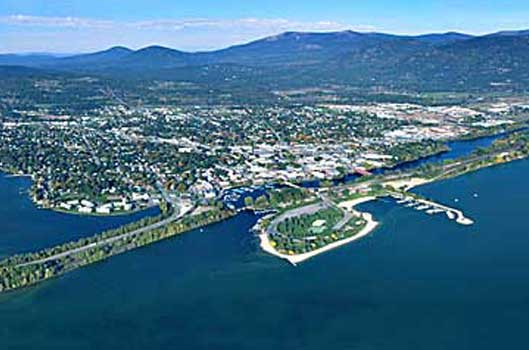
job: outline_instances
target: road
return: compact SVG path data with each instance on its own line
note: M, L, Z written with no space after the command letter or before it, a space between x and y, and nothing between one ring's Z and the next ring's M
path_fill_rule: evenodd
M267 233L271 236L276 235L280 235L277 229L279 223L289 218L313 214L319 211L328 207L325 203L317 203L319 204L314 204L298 208L293 209L284 213L273 220L270 224L267 229Z
M184 211L176 213L166 219L145 227L140 228L131 232L108 238L104 240L92 243L82 247L77 248L41 259L18 265L17 267L27 266L40 264L59 259L89 250L93 248L104 246L120 240L129 238L167 225L182 218L194 209L193 207L182 210Z
M123 239L129 238L166 225L182 218L194 209L194 206L174 214L170 217L159 222L153 224L122 235L113 237L81 247L77 248L45 258L18 265L19 267L45 263L46 262L55 260L86 251L93 248L107 245ZM331 207L335 207L335 205L329 198L324 195L320 195L322 203L302 207L291 210L281 215L274 219L267 229L267 234L272 235L279 234L277 227L280 222L288 218L304 215L312 214L320 210ZM451 164L444 167L447 172L443 173L443 177L454 171L459 171L458 167L474 162L494 157L502 153L499 152L487 155L474 157L470 159ZM408 174L400 174L398 175L391 175L381 179L367 181L347 187L352 188L369 185L375 182L386 182L390 180L405 178L411 176ZM353 214L344 211L344 218L333 227L338 230L351 220ZM168 195L163 192L162 194Z
M349 212L340 208L325 195L320 193L319 196L323 203L314 204L306 206L293 209L284 213L273 220L270 224L267 229L267 233L272 236L280 234L277 229L278 225L283 221L290 218L300 216L313 214L321 210L334 207L342 212L344 216L340 221L333 226L333 230L338 231L342 229L354 216L354 213Z
M378 183L384 183L414 177L414 172L418 169L411 169L409 171L397 174L391 174L370 180L349 184L343 184L333 187L334 190L339 189L344 189L355 190L362 187L366 187ZM494 158L501 155L507 151L505 150L500 150L490 154L476 156L445 165L444 164L442 174L438 177L431 179L431 181L436 181L438 178L450 176L452 173L461 171L460 167L470 164Z
M342 212L344 216L340 221L333 226L333 230L335 231L339 231L352 220L355 216L353 212L345 211L347 210L340 209Z
M91 156L94 162L97 166L101 166L101 162L98 156L87 139L85 134L83 134L82 137L87 149Z
M332 207L335 207L341 210L344 216L340 221L333 226L333 230L337 231L341 230L344 226L354 218L354 213L349 212L338 207L324 194L318 194L318 196L322 201L322 203L307 206L293 209L275 218L270 224L267 229L267 233L271 236L280 234L277 229L279 223L289 218L312 214L320 210ZM408 174L394 174L388 175L382 178L370 180L350 185L343 185L337 186L334 188L347 188L353 191L360 187L365 187L377 183L387 182L414 176L412 172ZM504 152L498 152L481 156L476 156L469 159L446 165L442 174L443 177L454 172L460 171L461 166L488 159L497 156Z

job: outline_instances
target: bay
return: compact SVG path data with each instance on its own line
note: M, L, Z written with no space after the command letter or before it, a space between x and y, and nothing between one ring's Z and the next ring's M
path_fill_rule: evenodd
M7 349L271 349L495 349L506 346L524 349L528 344L525 328L529 321L529 230L527 226L529 191L529 160L483 170L457 178L420 187L416 191L439 202L463 209L476 223L468 227L457 225L442 216L430 216L383 200L363 205L360 209L371 211L382 224L371 236L317 257L295 268L260 251L257 239L248 231L256 220L255 216L245 213L225 222L119 256L73 272L33 288L0 296L0 349ZM29 224L27 238L44 233ZM3 213L13 202L3 202Z
M125 224L136 221L147 216L156 216L159 212L159 208L153 208L131 214L107 217L85 216L69 214L40 209L34 205L29 196L29 189L32 181L27 177L13 177L0 173L0 258L19 253L34 251L86 237L92 236L105 230L116 228Z

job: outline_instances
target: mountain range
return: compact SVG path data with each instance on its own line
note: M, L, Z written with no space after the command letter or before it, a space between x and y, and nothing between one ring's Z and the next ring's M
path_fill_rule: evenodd
M17 71L23 74L92 74L117 79L147 79L234 84L255 84L270 88L292 88L336 84L367 88L372 86L421 91L454 91L529 90L529 31L507 31L481 36L475 36L454 32L413 36L403 36L379 33L361 33L350 31L327 33L313 33L289 32L221 50L206 52L185 52L159 46L151 46L136 51L123 47L115 47L100 52L62 57L50 55L0 55L0 78Z

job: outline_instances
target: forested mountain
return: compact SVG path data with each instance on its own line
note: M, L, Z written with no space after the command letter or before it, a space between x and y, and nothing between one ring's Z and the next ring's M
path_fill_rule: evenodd
M291 32L216 51L189 53L158 46L153 46L135 51L122 47L115 47L105 51L68 57L0 55L0 65L23 66L53 71L65 71L76 74L92 74L119 79L149 79L203 82L250 84L261 84L265 87L288 87L319 86L327 84L344 84L361 88L375 86L423 91L496 90L527 90L529 86L529 31L503 32L477 37L459 33L430 34L418 36L401 36L377 33L362 33L345 31L330 33L305 33ZM7 74L5 67L0 74Z

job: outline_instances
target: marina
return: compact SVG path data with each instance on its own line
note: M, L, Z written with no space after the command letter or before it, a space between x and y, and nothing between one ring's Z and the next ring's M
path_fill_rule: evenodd
M445 205L413 195L409 195L402 193L393 192L389 195L396 200L396 203L405 207L417 210L418 211L422 211L429 215L434 215L442 213L445 213L449 220L455 220L459 224L468 226L473 224L475 222L466 216L461 210L449 207Z
M393 201L378 200L360 205L357 210L371 213L381 224L373 234L307 261L295 269L260 250L254 235L248 231L259 219L250 212L243 212L226 222L205 228L202 234L193 233L119 256L106 262L75 271L30 291L22 291L0 296L0 323L4 332L0 342L4 349L31 348L44 337L53 339L45 349L70 348L111 348L115 345L132 348L139 342L149 343L149 349L166 349L167 339L176 340L183 349L194 349L199 338L204 350L212 346L202 338L205 331L215 336L215 348L228 348L236 343L242 348L262 349L279 348L295 348L299 345L290 334L297 332L307 334L304 349L341 348L344 339L358 348L376 341L380 348L410 349L410 338L422 349L432 345L432 334L436 334L434 349L460 348L461 342L477 339L481 349L492 350L505 345L505 335L511 335L510 341L521 344L525 343L524 326L529 320L529 307L526 296L529 289L529 250L523 206L529 199L529 185L521 175L529 173L529 160L496 169L486 169L474 175L418 187L414 192L442 203L473 196L468 184L480 189L478 199L465 201L465 209L477 215L473 228L479 235L465 234L466 228L449 220L431 220L430 215L415 215L415 220L410 220L405 210L396 210ZM18 234L26 237L42 232L42 227L26 226ZM40 212L23 208L23 221L32 222ZM60 222L55 221L46 235L48 241L59 232ZM270 338L270 329L276 329L278 323L284 324L285 330ZM520 193L514 200L501 195L503 191ZM13 188L13 197L19 192L15 182L9 182L4 189ZM462 309L461 301L480 301ZM13 217L12 212L2 212L5 221ZM64 329L77 328L76 334L65 334ZM35 321L48 319L35 328ZM389 325L381 325L380 320L389 320ZM493 185L501 182L505 184L501 189ZM17 194L30 206L24 194ZM500 223L496 220L498 215L506 219ZM518 281L514 289L511 279ZM263 328L253 327L257 321Z

